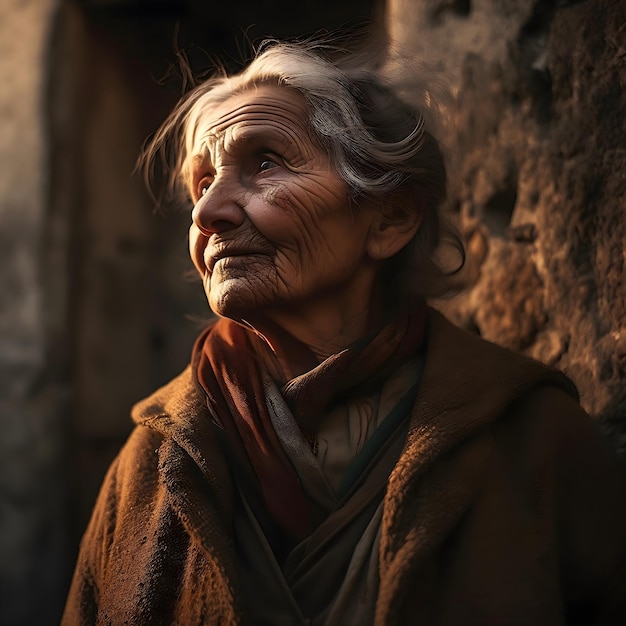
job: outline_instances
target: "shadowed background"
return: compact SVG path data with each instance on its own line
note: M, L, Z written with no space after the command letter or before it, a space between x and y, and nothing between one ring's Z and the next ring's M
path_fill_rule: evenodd
M133 166L143 142L174 105L184 86L177 64L177 49L185 52L195 70L207 69L215 58L236 69L262 37L312 34L324 29L354 30L368 21L378 44L386 36L401 53L443 73L456 100L444 145L449 156L450 206L468 243L468 262L462 278L468 288L453 300L437 303L455 322L491 340L562 368L579 385L583 407L602 423L616 450L626 450L626 3L607 0L453 0L321 1L251 0L219 3L206 0L5 0L0 6L0 445L0 622L9 626L57 625L79 541L105 470L130 431L129 407L184 368L194 339L209 311L187 255L188 208L157 212Z

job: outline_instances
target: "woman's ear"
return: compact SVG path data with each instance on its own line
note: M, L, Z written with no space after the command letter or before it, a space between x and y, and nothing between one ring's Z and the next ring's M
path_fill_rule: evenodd
M408 244L418 231L422 221L422 213L416 210L406 210L391 206L379 207L373 209L376 213L372 221L367 242L367 254L374 260L384 260L392 257Z

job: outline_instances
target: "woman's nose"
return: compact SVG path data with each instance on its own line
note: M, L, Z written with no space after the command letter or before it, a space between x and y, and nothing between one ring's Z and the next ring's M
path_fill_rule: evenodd
M196 203L192 211L192 221L202 233L207 236L236 228L241 225L245 218L245 214L238 199L236 184L231 181L215 179Z

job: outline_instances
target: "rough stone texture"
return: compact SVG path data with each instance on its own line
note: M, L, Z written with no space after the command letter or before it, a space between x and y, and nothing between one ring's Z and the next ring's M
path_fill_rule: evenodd
M0 206L0 299L0 490L0 622L9 626L33 626L57 623L65 585L64 570L67 566L67 492L64 481L67 387L61 371L52 367L51 336L60 328L59 309L50 297L53 291L63 299L64 281L54 272L63 253L62 232L46 228L49 181L47 175L49 160L44 109L47 77L45 61L56 2L49 0L4 0L0 5Z
M390 0L387 9L388 30L399 51L450 77L450 90L456 97L453 121L446 138L451 174L451 205L468 243L468 261L464 278L468 288L454 299L437 304L458 323L496 342L562 368L578 385L584 407L604 425L617 449L626 454L626 287L624 283L626 239L626 3L607 0L568 1L518 0Z

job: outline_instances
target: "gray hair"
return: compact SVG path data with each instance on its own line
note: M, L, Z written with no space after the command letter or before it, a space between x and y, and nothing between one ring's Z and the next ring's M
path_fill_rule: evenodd
M410 100L401 97L389 74L353 55L345 54L335 59L336 50L311 42L281 42L272 40L263 43L248 66L238 74L228 75L223 71L202 82L184 96L147 145L141 158L149 189L158 177L157 170L165 175L165 192L188 196L192 159L198 148L198 129L203 118L217 105L234 95L267 84L292 88L303 96L308 106L312 137L329 156L338 174L347 184L353 209L358 210L359 200L365 198L376 203L388 214L399 217L410 212L419 212L423 221L414 239L385 266L384 284L392 287L388 295L394 299L414 296L442 296L452 288L448 278L462 267L465 256L463 245L454 227L441 214L446 195L447 181L444 159L439 145L432 133L432 119L425 116L433 94L426 88L405 90ZM435 259L435 251L444 240L459 252L461 261L454 271L445 270Z

